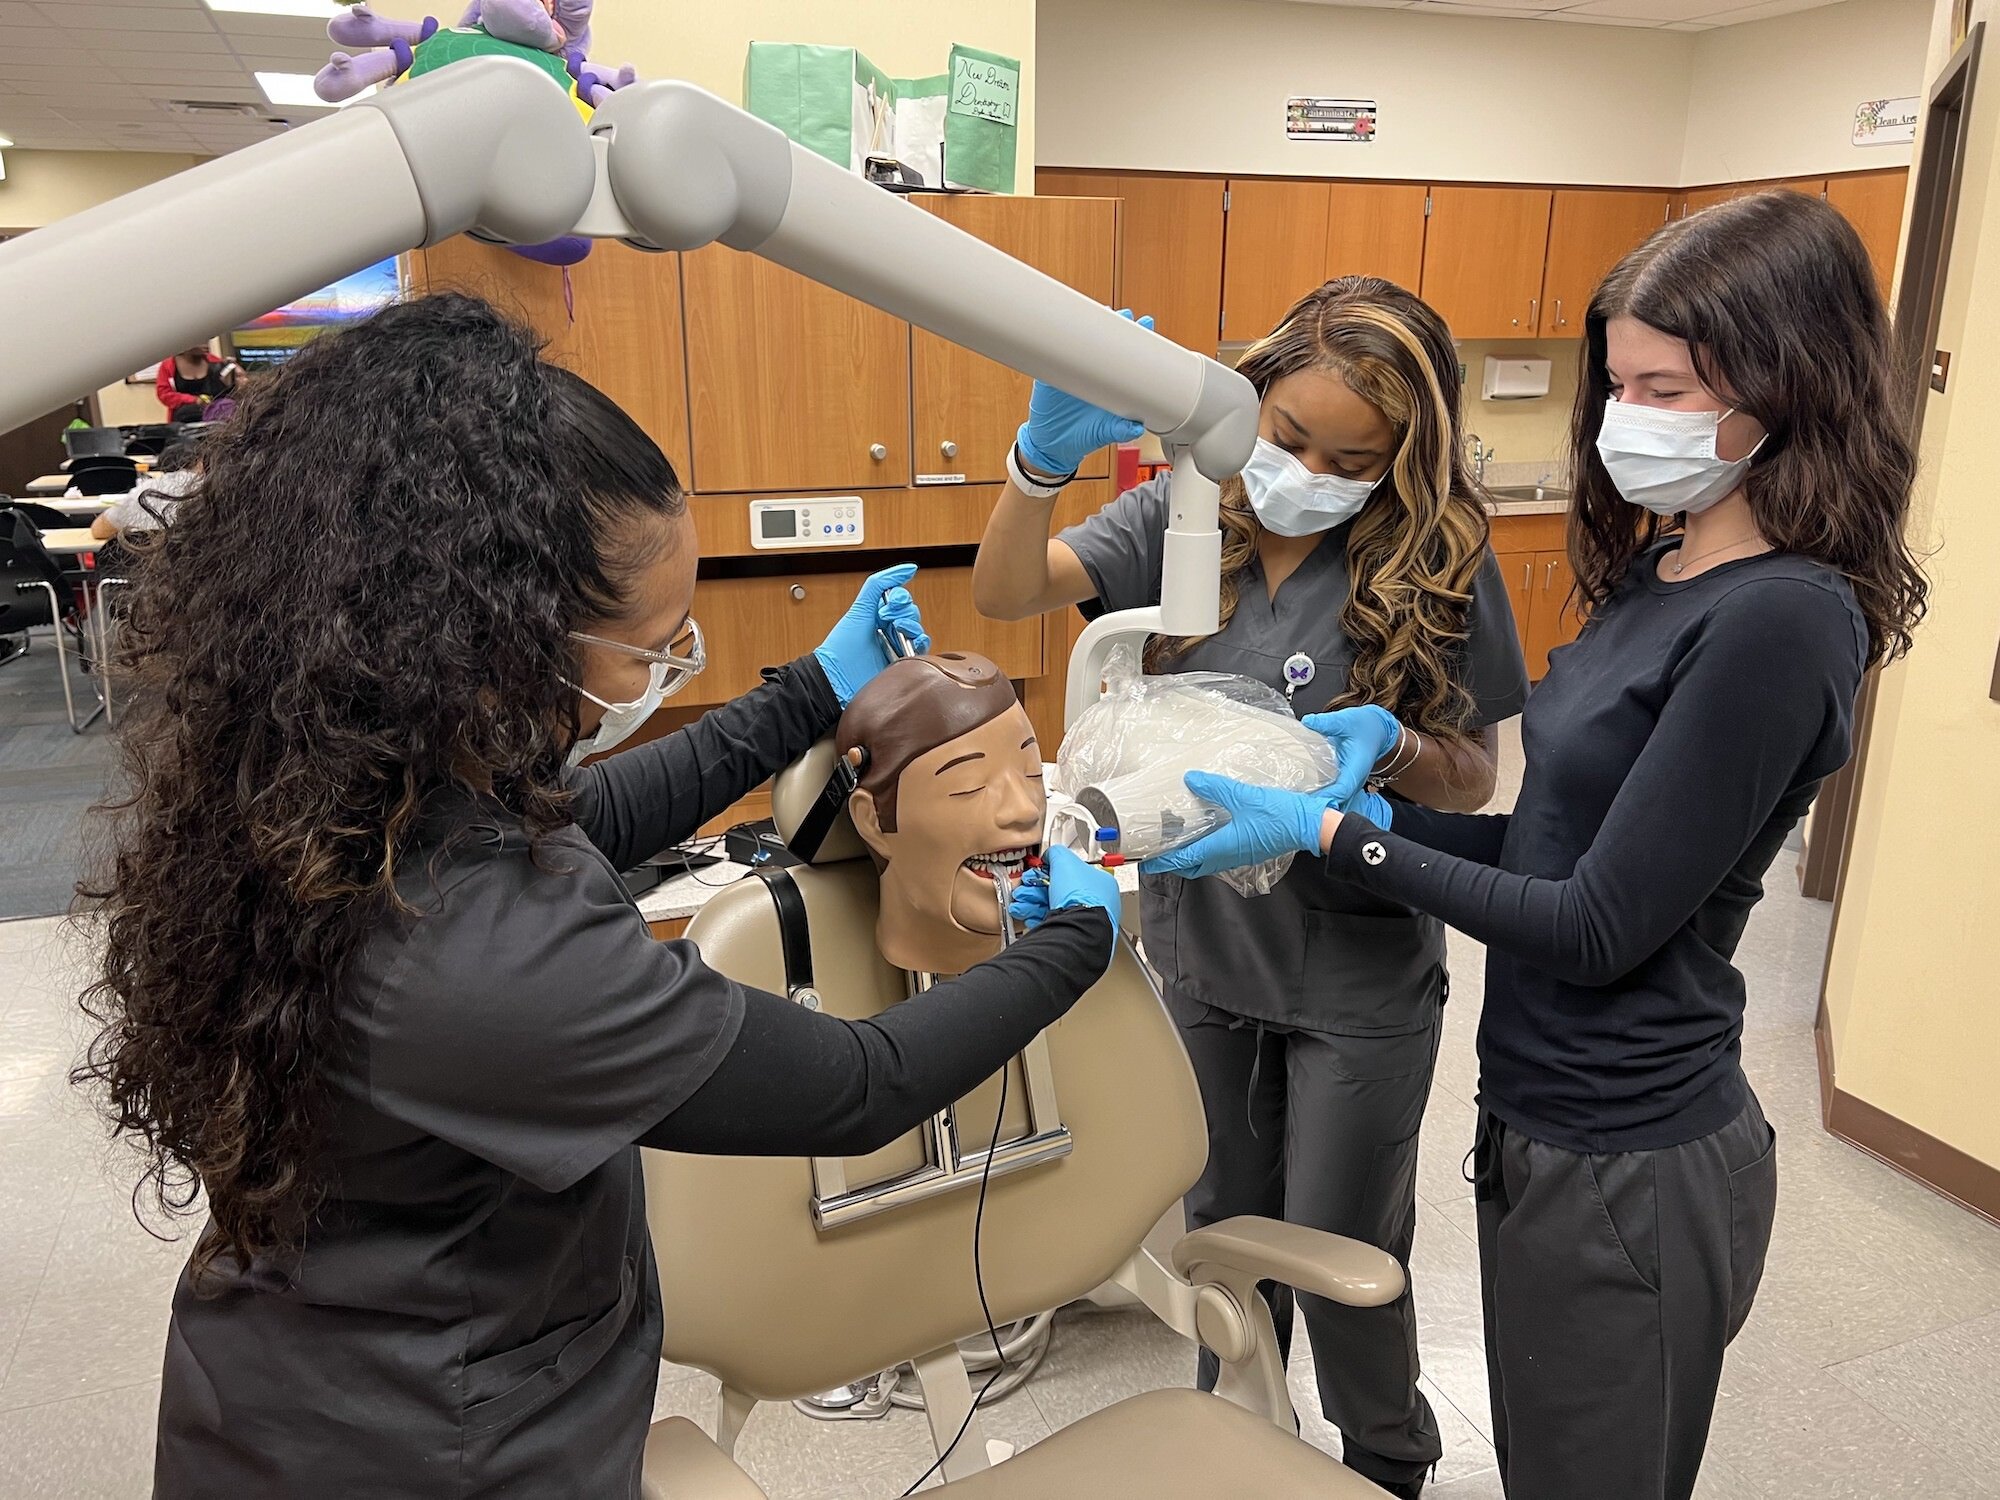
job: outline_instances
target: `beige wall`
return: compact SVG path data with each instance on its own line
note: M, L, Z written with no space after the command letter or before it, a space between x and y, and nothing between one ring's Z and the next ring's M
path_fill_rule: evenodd
M1466 431L1478 434L1499 461L1506 463L1544 461L1558 466L1565 453L1568 428L1581 362L1581 339L1543 342L1460 343L1457 348L1466 372L1462 414ZM1518 401L1486 401L1479 396L1485 358L1489 354L1504 358L1546 358L1552 361L1551 392L1547 397Z
M2000 636L2000 508L1993 503L1994 411L2000 408L2000 263L1986 253L2000 247L2000 89L1977 89L1939 345L1954 353L1949 391L1927 398L1917 536L1938 549L1929 564L1933 604L1912 656L1884 674L1862 787L1850 867L1836 925L1826 995L1838 1087L1990 1165L2000 1166L2000 1094L1993 1083L2000 1052L2000 707L1987 696ZM1933 32L1931 72L1944 60L1950 0L1943 0ZM2000 0L1975 0L1975 18L2000 22Z
M142 152L42 151L7 149L4 154L7 178L0 182L0 229L25 229L39 227L180 171L204 158L183 154Z
M0 229L34 229L176 173L204 159L193 155L144 152L6 151L6 180L0 183ZM102 420L108 424L154 421L165 417L151 386L127 386L120 383L97 392Z
M1857 0L1765 21L1693 33L1414 13L1277 0L1049 0L1041 12L1039 162L1052 165L1269 174L1671 186L1902 165L1908 150L1850 146L1853 107L1862 99L1916 93L1921 79L1930 0ZM1368 146L1287 141L1282 126L1282 100L1294 93L1370 97L1382 105L1382 133Z
M1022 103L1017 172L1019 191L1032 192L1036 111L1036 0L719 0L620 0L599 7L594 27L592 56L605 63L633 62L644 76L686 79L740 104L744 59L751 40L855 46L892 77L920 77L944 72L951 43L962 42L1023 60ZM459 12L461 4L440 5L434 0L376 0L378 12L409 17Z
M1678 182L1691 185L1893 167L1909 164L1909 146L1855 147L1851 140L1854 109L1865 100L1920 94L1931 23L1931 0L1846 0L1842 3L1766 20L1713 29L1694 35L1686 141Z
M1669 184L1679 173L1694 34L1409 13L1275 0L1052 0L1042 7L1038 49L1040 96L1038 161L1053 165L1293 175ZM1283 127L1283 100L1294 93L1375 98L1381 104L1381 135L1368 145L1287 141Z

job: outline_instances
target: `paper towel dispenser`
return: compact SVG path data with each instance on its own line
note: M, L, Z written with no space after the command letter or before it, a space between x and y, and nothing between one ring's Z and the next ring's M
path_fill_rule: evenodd
M1522 400L1546 397L1550 392L1552 362L1548 359L1501 358L1489 356L1485 358L1481 395L1484 400Z

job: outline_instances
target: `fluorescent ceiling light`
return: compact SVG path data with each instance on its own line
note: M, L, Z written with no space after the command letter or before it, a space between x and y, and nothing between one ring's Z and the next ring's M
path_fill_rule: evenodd
M289 108L334 108L314 92L314 74L257 71L254 76L261 90L272 105ZM354 97L363 98L376 92L372 86ZM343 106L354 101L342 101Z
M312 19L327 19L339 13L343 7L332 0L204 0L211 11L222 13L239 13L296 17Z
M5 149L13 147L14 143L10 138L0 135L0 149Z

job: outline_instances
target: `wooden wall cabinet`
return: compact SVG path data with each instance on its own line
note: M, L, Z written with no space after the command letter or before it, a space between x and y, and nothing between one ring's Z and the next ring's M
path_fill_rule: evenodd
M1332 182L1305 180L1230 179L1225 235L1222 337L1228 343L1246 343L1267 335L1299 298L1334 277L1356 274L1377 275L1414 289L1422 278L1425 250L1424 186L1415 184Z
M1220 338L1225 183L1222 178L1041 169L1037 174L1037 193L1044 196L1111 198L1118 201L1117 256L1112 301L1154 318L1156 331L1189 349L1212 356Z
M1492 522L1491 543L1510 600L1530 679L1538 682L1547 671L1549 652L1575 639L1582 622L1570 599L1574 581L1565 546L1566 515L1498 516Z
M1885 299L1890 293L1901 241L1909 169L1898 168L1829 179L1826 184L1826 200L1853 224L1867 248Z
M1823 177L1804 177L1718 185L1686 190L1679 195L1680 208L1676 216L1682 217L1710 206L1769 189L1782 189L1816 197L1826 197L1827 179Z
M707 492L788 492L804 489L862 489L904 485L910 477L910 325L757 256L713 245L683 255L688 383L691 395L694 488Z
M565 301L563 270L531 262L502 248L461 235L409 254L411 286L424 291L455 289L479 296L538 331L546 340L549 357L592 382L619 404L662 448L685 484L690 483L690 435L683 345L680 255L643 252L615 242L595 245L590 256L569 270L571 297Z
M1427 231L1426 202L1429 190L1421 184L1338 182L1331 184L1324 279L1360 274L1380 276L1408 289L1416 289L1422 280Z
M1032 383L1027 377L921 329L911 329L912 471L907 482L923 485L927 476L960 475L964 483L1000 483L1006 480L1005 460L1028 407ZM1024 211L1022 199L1006 197L957 196L916 198L918 205L1105 305L1114 299L1117 204L1104 198L1055 198ZM1109 474L1109 450L1100 450L1086 460L1078 475L1094 479Z
M1421 294L1446 320L1455 338L1463 341L1532 338L1538 326L1552 198L1551 189L1442 186L1431 188L1431 212L1424 252Z
M1265 336L1298 298L1326 281L1327 239L1332 185L1324 181L1235 179L1229 180L1222 287L1221 340L1243 344Z
M853 600L873 568L858 558L856 570L753 577L702 577L697 585L692 613L701 622L709 653L708 666L675 702L716 703L728 701L758 686L762 668L804 656L818 646ZM921 570L909 586L934 642L988 656L1011 678L1036 678L1045 672L1042 617L1012 622L993 621L978 614L971 604L971 567L934 567Z
M1581 337L1588 303L1600 280L1617 262L1667 221L1671 196L1664 192L1636 190L1559 189L1554 193L1537 330L1542 338Z

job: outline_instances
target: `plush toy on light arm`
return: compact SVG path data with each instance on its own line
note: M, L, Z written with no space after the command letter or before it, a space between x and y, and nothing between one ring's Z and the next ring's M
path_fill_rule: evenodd
M593 0L472 0L455 27L441 28L435 16L408 22L380 15L362 0L328 22L328 36L339 48L315 77L314 92L327 103L341 103L407 75L413 77L474 56L513 55L538 66L572 97L586 120L608 93L636 82L636 71L630 64L613 70L587 61ZM526 258L550 265L571 265L588 256L591 241L579 236L563 236L540 245L509 247Z

